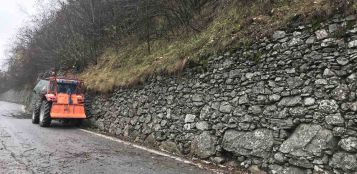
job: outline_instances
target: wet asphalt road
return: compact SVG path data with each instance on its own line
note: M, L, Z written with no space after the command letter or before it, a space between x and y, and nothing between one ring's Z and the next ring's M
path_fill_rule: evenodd
M0 174L22 174L53 173L63 174L68 173L98 174L102 173L125 174L130 173L151 174L192 173L196 174L209 172L190 165L181 163L169 158L163 157L122 144L99 137L82 131L77 128L64 126L58 123L54 123L50 128L42 128L37 125L33 125L28 115L24 114L21 105L3 102L0 101Z

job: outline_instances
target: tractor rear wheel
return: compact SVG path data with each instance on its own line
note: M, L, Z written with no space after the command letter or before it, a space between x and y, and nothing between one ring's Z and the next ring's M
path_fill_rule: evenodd
M85 116L86 114L87 118L90 118L92 114L91 113L91 109L92 111L91 106L91 96L89 95L85 95L84 107L85 109Z
M76 127L80 127L82 123L82 119L74 119L73 121L72 119L72 124Z
M40 112L41 102L37 101L34 101L32 108L33 112L32 110L32 123L34 124L38 124L39 122L39 118Z
M40 126L42 127L46 127L50 126L51 122L50 112L51 110L52 103L47 101L43 101L41 105L39 121Z

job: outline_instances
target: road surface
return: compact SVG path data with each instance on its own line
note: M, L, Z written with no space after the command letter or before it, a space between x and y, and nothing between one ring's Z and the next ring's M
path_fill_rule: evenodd
M15 104L0 101L0 174L32 174L45 173L64 174L69 173L98 174L103 173L124 174L129 173L162 174L178 173L176 174L191 173L198 174L200 173L205 174L210 172L191 165L178 162L170 158L160 156L116 142L85 132L73 127L64 126L58 123L54 123L51 128L42 128L31 123L30 116L22 112L22 106Z

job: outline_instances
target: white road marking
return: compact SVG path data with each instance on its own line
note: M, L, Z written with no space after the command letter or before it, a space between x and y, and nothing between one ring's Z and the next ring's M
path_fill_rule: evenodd
M120 143L125 145L134 147L148 152L158 155L170 158L183 163L192 165L202 169L209 170L215 173L219 174L223 173L222 172L212 169L205 167L201 164L190 161L176 156L171 155L167 153L162 152L157 150L150 149L146 147L142 146L126 141L116 138L108 136L94 132L88 130L82 129L80 129L81 131L94 135L110 140L115 142Z

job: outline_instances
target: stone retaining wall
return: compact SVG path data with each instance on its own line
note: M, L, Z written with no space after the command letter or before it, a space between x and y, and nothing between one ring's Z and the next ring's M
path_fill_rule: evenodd
M91 112L95 123L101 130L145 144L158 147L176 154L192 156L210 160L216 163L234 163L242 167L257 166L272 173L310 173L315 171L345 172L349 173L357 171L357 90L357 29L355 15L342 18L335 18L318 26L314 25L307 25L283 31L276 31L271 38L266 38L248 48L239 49L234 52L228 52L223 55L209 57L207 65L185 69L182 75L165 77L156 76L142 86L129 89L119 89L109 95L102 95L92 98Z
M11 89L4 93L0 94L0 100L9 102L21 104L25 105L27 110L30 110L31 96L31 91L27 89L17 90Z

